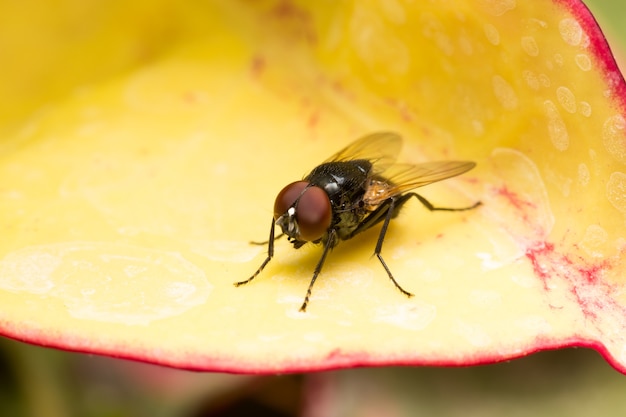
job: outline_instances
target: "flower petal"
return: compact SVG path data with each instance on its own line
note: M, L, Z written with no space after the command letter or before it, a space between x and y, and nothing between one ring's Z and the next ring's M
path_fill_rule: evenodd
M491 1L445 3L345 2L320 5L305 1L229 2L150 6L157 26L132 33L141 6L124 12L121 22L133 43L153 52L142 66L139 51L120 65L128 72L108 71L105 83L95 64L110 60L121 43L102 15L91 12L93 33L86 45L67 37L45 39L49 51L65 51L69 59L53 68L69 86L78 67L89 68L79 79L93 82L63 100L53 82L24 99L17 110L0 109L8 135L0 165L0 305L0 332L12 338L65 349L107 354L191 369L236 372L291 372L363 365L404 364L464 365L497 361L544 349L575 345L591 346L601 351L617 369L626 370L626 301L624 297L626 188L625 85L600 30L586 8L578 1L535 2ZM379 231L375 227L332 251L315 285L307 313L298 312L321 251L316 245L296 250L285 241L277 241L275 258L253 282L237 288L231 284L249 278L266 256L265 247L247 243L267 239L275 194L357 137L378 130L398 131L406 139L401 162L447 159L475 160L479 167L460 177L423 189L423 195L437 206L462 207L481 201L479 209L459 213L429 212L412 201L390 225L382 253L400 285L416 294L410 300L396 290L373 253ZM13 129L21 113L50 99L54 104L31 116L21 129ZM45 56L31 58L41 64L53 62ZM102 48L102 54L85 54L91 48Z

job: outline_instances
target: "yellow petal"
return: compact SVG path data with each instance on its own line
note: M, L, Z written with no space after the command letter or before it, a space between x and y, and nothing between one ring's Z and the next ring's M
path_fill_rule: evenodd
M107 4L87 5L73 14L42 14L42 32L19 32L22 26L0 25L0 33L16 56L28 56L10 65L0 87L10 99L0 105L5 137L0 165L0 321L3 335L35 343L137 359L186 368L240 372L281 372L371 364L467 364L500 360L545 348L577 344L596 346L621 370L626 366L624 270L626 195L625 86L599 30L581 3L493 1L443 3L379 1L329 2L253 2L225 0L203 4L136 3L135 7L109 10ZM480 200L483 206L467 212L428 212L415 200L391 223L382 252L397 281L416 296L408 299L396 290L373 253L379 231L376 227L332 250L315 285L307 313L298 312L322 248L310 245L297 250L279 239L274 259L252 283L236 288L232 283L248 279L266 257L266 247L247 242L267 240L276 192L358 137L379 130L399 132L406 139L400 162L411 163L443 159L474 160L479 166L469 173L419 191L437 206L464 207Z

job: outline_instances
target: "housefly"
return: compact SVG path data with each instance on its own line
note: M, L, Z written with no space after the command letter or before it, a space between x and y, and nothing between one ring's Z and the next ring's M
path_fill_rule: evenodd
M374 252L390 279L398 290L409 298L414 295L400 286L381 255L382 246L390 221L397 216L401 208L412 197L416 197L429 211L463 211L478 207L480 201L468 207L458 208L435 207L426 198L410 190L465 173L475 166L475 162L463 161L440 161L423 163L415 165L394 163L402 145L402 138L395 133L379 132L358 139L316 167L302 180L293 182L282 189L276 198L269 237L267 257L253 275L246 280L234 283L238 287L248 283L258 276L274 255L274 240L286 235L290 243L297 249L309 242L323 245L322 255L316 266L300 311L306 311L313 285L322 269L328 253L341 241L349 240L358 234L382 222L381 228ZM282 233L275 237L275 225L281 227Z

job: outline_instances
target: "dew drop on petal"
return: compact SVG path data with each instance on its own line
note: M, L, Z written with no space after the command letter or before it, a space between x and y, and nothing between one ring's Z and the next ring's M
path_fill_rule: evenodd
M602 135L603 144L606 150L618 161L626 165L626 140L625 135L626 121L623 116L618 114L608 118L604 123Z
M495 46L499 45L500 41L500 36L499 32L496 27L491 24L486 23L483 27L484 32L487 39L491 44Z
M532 89L536 91L540 89L541 85L538 78L534 72L529 70L524 70L526 71L523 71L522 75L528 86Z
M486 11L486 12L494 16L500 16L513 9L516 7L516 0L482 0L477 3Z
M543 87L547 88L551 86L551 81L549 77L545 74L539 74L538 78L540 82Z
M606 194L609 201L616 209L622 213L626 214L626 174L619 172L612 173L608 182L606 186Z
M479 120L474 119L471 123L473 130L476 135L476 136L480 136L484 134L485 130L484 123Z
M521 38L521 44L522 48L529 56L534 57L538 56L539 54L539 48L535 39L533 36L525 36Z
M578 167L578 179L579 183L583 186L587 186L590 180L590 172L588 166L584 163L580 163Z
M64 305L69 315L78 319L129 325L148 325L151 321L177 316L194 307L203 304L212 292L213 285L208 281L204 271L177 253L121 244L78 241L26 247L11 253L0 261L0 289L21 293L56 298Z
M28 292L34 294L46 294L56 286L54 281L51 276L61 263L59 258L50 254L42 253L34 257L23 258L15 254L10 254L0 261L0 289L12 292Z
M384 323L390 325L415 331L422 330L430 325L437 316L436 306L418 301L413 303L406 303L396 304L375 309L372 321L375 323Z
M581 43L583 36L583 31L579 23L575 19L571 18L566 18L561 20L559 24L559 30L562 37L564 41L568 44L573 46L577 46Z
M589 71L591 68L591 62L587 54L585 54L581 53L581 54L576 55L575 60L576 63L579 68L583 71Z
M580 243L580 245L583 249L588 254L592 256L602 256L601 247L607 242L608 238L608 234L605 229L598 225L593 224L587 227L585 234Z
M564 60L562 55L558 53L556 54L555 54L553 58L556 65L560 67L562 67L564 63Z
M591 106L588 102L584 101L581 101L579 104L580 113L584 116L586 117L590 117L592 112L592 110Z
M572 114L576 112L576 100L574 95L570 89L563 86L559 86L556 91L557 99L561 105L567 112Z
M515 110L518 106L518 98L512 86L505 80L499 75L495 75L492 79L492 86L497 99L504 108L508 110Z
M545 113L548 119L548 132L553 145L558 151L564 151L569 148L569 135L565 123L561 117L556 105L551 100L546 100L544 103L544 107Z
M464 322L459 322L453 327L452 331L466 339L471 345L478 347L486 347L492 344L493 342L492 338L486 333L482 325Z

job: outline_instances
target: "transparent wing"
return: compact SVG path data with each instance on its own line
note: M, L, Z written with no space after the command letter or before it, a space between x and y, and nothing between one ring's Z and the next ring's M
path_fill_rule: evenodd
M396 164L391 166L381 174L381 177L372 179L376 184L372 187L374 192L368 193L367 204L376 205L389 198L411 190L417 188L439 181L460 175L474 168L476 164L470 161L435 161L416 165L406 164Z
M332 156L324 162L332 162L365 159L373 163L374 167L374 173L380 173L388 169L394 164L402 146L402 138L397 134L390 132L378 132L363 137L355 141Z

